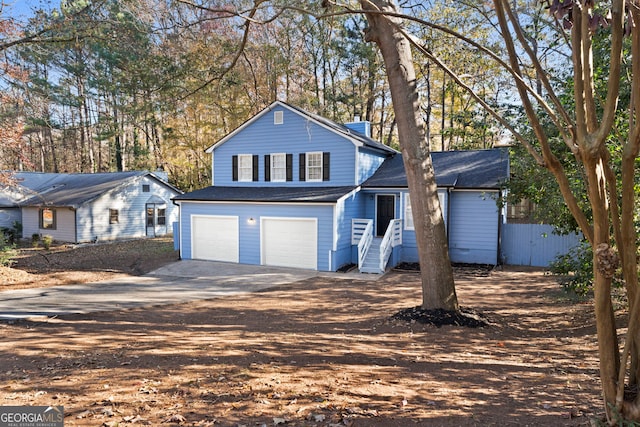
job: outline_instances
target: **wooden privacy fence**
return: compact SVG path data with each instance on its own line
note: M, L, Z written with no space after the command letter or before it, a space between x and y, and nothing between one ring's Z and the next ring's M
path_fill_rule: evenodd
M578 244L582 238L581 234L557 235L553 233L554 227L544 224L502 224L501 243L501 259L504 264L529 266L548 267L550 262L554 261L557 255L565 254Z

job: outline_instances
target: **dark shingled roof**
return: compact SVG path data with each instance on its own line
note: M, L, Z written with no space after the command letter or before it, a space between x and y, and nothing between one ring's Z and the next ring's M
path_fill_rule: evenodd
M489 149L483 150L432 152L431 154L436 176L437 185L441 187L450 187L462 189L497 189L509 179L509 170L508 151L503 149ZM365 188L407 188L407 181L402 158L399 154L383 162L382 166L361 186Z
M56 206L77 207L96 198L136 177L148 175L156 177L152 173L145 171L133 171L129 172L97 173L47 174L51 178L45 180L30 188L32 196L19 203L22 206ZM27 185L35 180L23 175L30 173L15 173L19 185L23 176ZM174 188L160 179L155 178L169 187Z
M172 200L179 201L219 201L242 202L276 202L299 203L334 203L342 197L355 189L357 187L245 187L235 187L211 186L205 188L181 195L177 196Z

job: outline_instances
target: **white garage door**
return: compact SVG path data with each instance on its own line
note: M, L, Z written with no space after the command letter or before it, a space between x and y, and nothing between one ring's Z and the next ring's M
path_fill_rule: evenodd
M232 262L239 262L239 222L238 217L232 216L194 216L192 218L192 243L193 241L192 255L193 259Z
M261 244L262 264L266 265L292 267L310 269L317 269L317 220L313 218L261 218Z

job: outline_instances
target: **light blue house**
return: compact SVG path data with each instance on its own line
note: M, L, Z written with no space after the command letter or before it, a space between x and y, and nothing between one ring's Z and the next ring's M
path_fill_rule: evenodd
M51 236L54 240L75 243L145 237L161 236L172 232L171 224L178 219L178 209L170 200L183 192L168 183L166 174L162 172L131 171L107 173L58 173L16 172L12 174L13 184L0 187L0 227L11 228L14 222L22 223L22 235L28 238L35 234Z
M325 271L336 271L345 265L356 264L361 271L376 273L401 262L413 262L418 260L409 198L401 156L398 152L370 138L368 122L357 122L341 125L278 101L248 121L206 151L212 155L212 186L176 197L173 202L180 206L179 245L181 258L222 261L237 263L295 267ZM452 262L497 264L501 215L495 200L500 194L501 183L508 178L508 154L500 150L433 153L442 206L449 231Z

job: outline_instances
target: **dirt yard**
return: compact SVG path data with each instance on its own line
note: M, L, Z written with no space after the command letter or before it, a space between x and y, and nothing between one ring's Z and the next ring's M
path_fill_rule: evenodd
M452 326L437 327L391 320L391 315L420 303L420 285L417 273L393 272L376 282L320 277L248 295L169 306L24 321L0 322L0 405L64 405L66 426L277 426L589 426L602 415L591 305L570 303L549 276L533 271L491 271L457 269L457 293L462 305L481 313L492 325L477 329ZM43 253L20 259L16 267L28 269L27 283L16 280L3 288L100 278L105 274L130 274L145 271L144 249L121 256L127 250L114 245L88 246L102 254L96 257L80 254L81 248L61 250L61 254ZM161 257L166 262L176 258L167 241ZM38 267L34 261L47 257L46 268ZM76 277L71 270L84 268Z

